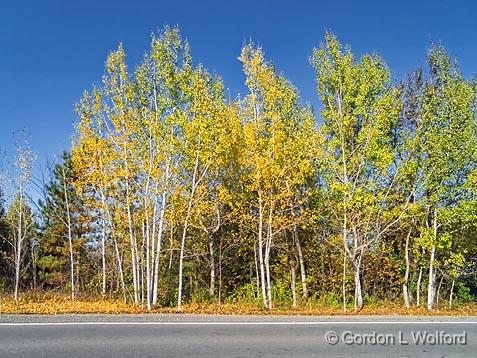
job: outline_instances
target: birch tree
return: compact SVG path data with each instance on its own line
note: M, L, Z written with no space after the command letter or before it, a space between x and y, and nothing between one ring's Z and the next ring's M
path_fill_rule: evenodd
M32 168L36 158L35 154L26 144L16 146L16 151L14 164L15 176L9 176L7 172L2 173L2 186L9 182L13 183L12 188L9 188L11 193L14 193L14 198L8 210L6 217L6 221L8 225L8 236L6 239L12 247L13 254L14 280L14 300L17 301L19 296L19 289L24 259L26 254L25 247L31 237L34 223L29 205L27 203L28 197L27 190L32 174Z
M213 172L219 162L219 157L224 149L222 145L228 128L227 117L228 112L225 103L223 85L220 78L211 75L200 65L192 72L190 80L184 91L189 98L189 102L183 113L182 121L183 135L182 147L183 153L182 172L185 176L182 187L185 210L185 216L182 226L182 233L180 245L179 265L178 308L181 309L182 301L183 277L183 265L186 241L191 218L196 203L198 187L204 183L206 176Z
M340 228L344 250L354 269L355 297L355 310L363 307L362 288L362 261L365 250L382 236L389 225L380 228L380 220L382 203L386 202L389 186L393 184L391 172L394 155L392 143L392 133L397 121L400 109L399 90L391 85L389 71L383 60L376 55L365 55L357 62L349 47L343 48L335 36L327 33L324 44L315 50L310 60L316 72L318 91L323 107L321 113L323 124L320 129L321 137L320 145L324 150L322 159L323 179L335 200L335 213L341 220Z
M423 189L421 196L427 215L425 226L422 230L422 234L426 239L429 255L427 301L427 309L431 311L435 298L436 263L439 253L440 242L449 234L445 232L444 212L451 210L466 196L463 187L471 170L475 164L472 157L475 150L475 89L472 84L464 80L457 66L449 57L442 47L437 46L430 49L428 54L429 76L422 101L422 122L417 134L419 140L418 147L420 162L419 174Z
M251 229L257 241L260 282L263 305L269 309L273 308L272 295L272 281L270 263L274 238L284 230L291 227L290 215L294 208L291 199L297 189L313 171L313 153L310 148L314 134L314 120L308 108L300 105L299 96L295 88L282 76L277 73L272 64L265 60L262 50L251 43L243 48L240 58L246 77L246 84L250 92L243 102L243 112L245 137L245 174L242 179L244 183L249 202L249 210L244 219L255 224Z

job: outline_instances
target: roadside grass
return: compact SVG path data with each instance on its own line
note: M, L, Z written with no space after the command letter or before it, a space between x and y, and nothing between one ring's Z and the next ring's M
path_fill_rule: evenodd
M327 305L320 302L307 303L295 308L283 306L269 310L264 309L259 303L250 302L244 303L196 303L184 304L181 312L174 307L157 307L150 310L143 306L126 303L119 299L82 297L72 300L66 295L55 293L26 292L21 295L19 300L15 302L10 295L0 295L0 314L118 314L176 313L193 314L220 314L243 315L251 314L264 315L375 315L446 315L477 316L477 302L456 304L452 309L445 303L437 307L430 312L423 306L406 309L401 302L375 302L368 304L360 311L355 313L350 306L345 313L342 308Z

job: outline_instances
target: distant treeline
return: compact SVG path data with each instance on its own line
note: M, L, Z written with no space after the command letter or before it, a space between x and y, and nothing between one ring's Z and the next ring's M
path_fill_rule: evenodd
M182 305L187 302L254 302L268 308L316 302L359 309L367 302L402 301L405 306L426 305L430 311L435 303L475 300L477 245L477 154L476 81L464 78L458 66L441 45L428 48L426 65L396 84L386 63L376 53L357 57L330 32L310 57L321 102L319 114L301 101L297 89L267 60L261 48L249 42L240 53L248 93L233 100L225 92L221 78L192 60L190 47L177 28L166 28L152 37L150 50L135 70L128 70L122 45L108 56L102 84L85 93L77 106L79 120L71 149L51 171L39 204L28 201L34 154L26 147L17 148L15 185L8 189L17 196L0 205L0 284L16 298L25 289L68 291L73 299L79 295L114 296L145 307Z

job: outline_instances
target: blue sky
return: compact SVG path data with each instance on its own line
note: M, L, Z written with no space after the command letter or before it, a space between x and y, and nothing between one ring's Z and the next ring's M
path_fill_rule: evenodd
M126 49L130 68L137 64L148 47L150 32L165 25L178 25L191 44L194 61L203 63L209 69L222 75L226 86L234 94L244 91L241 68L237 58L244 41L251 39L263 46L267 55L299 89L304 101L317 105L313 72L307 60L314 46L318 46L326 29L335 32L342 42L350 44L356 53L378 52L392 68L394 80L398 80L424 62L426 49L431 41L441 41L458 60L465 75L469 77L477 73L477 2L470 0L322 1L249 0L239 1L151 1L29 0L3 0L0 5L0 148L9 154L13 153L13 133L18 130L25 130L40 164L69 147L76 117L73 108L83 91L100 82L107 53L121 41Z

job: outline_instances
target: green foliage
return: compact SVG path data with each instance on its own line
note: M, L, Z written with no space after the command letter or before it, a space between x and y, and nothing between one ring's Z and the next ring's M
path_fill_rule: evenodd
M236 287L234 291L229 294L227 298L227 302L232 303L258 303L261 299L260 295L257 296L257 289L256 285L249 283Z
M273 294L274 302L276 303L277 307L290 307L292 303L292 294L289 282L287 282L284 280L277 280L274 282L273 289Z
M60 163L56 164L52 171L51 181L45 185L45 199L38 201L42 219L40 243L38 255L39 283L47 288L64 287L68 281L69 265L68 222L66 206L65 191L68 198L72 234L73 238L73 250L76 258L75 262L79 263L80 259L79 254L84 240L82 236L87 230L88 215L84 209L82 199L76 192L74 185L76 179L72 166L71 156L68 152L64 152Z
M341 295L331 292L325 294L322 299L323 303L328 307L332 307L337 308L341 307L343 303L342 302L342 297L339 296Z
M456 283L455 292L455 297L457 302L462 302L460 303L476 301L475 300L475 296L470 293L470 287L466 286L464 282L458 282Z

